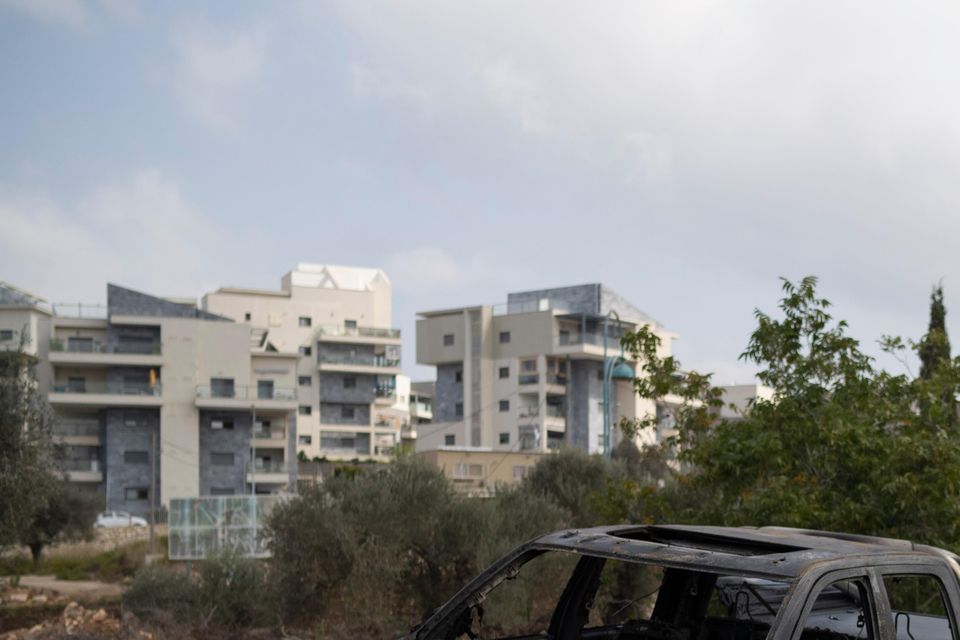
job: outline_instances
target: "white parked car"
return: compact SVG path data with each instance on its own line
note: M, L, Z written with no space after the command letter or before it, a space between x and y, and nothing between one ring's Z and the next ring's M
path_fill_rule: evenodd
M93 527L100 528L113 528L135 526L139 527L143 526L147 526L147 522L144 518L133 516L126 512L114 511L99 513Z

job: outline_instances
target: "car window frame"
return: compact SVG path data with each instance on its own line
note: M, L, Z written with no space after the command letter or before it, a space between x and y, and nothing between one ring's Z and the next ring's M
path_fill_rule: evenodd
M873 640L895 640L895 636L891 636L892 629L887 622L889 615L888 601L881 597L882 582L874 567L861 566L828 571L812 580L803 603L799 610L793 617L792 631L789 636L782 636L794 640L799 640L804 630L804 624L811 612L816 601L823 590L835 583L846 580L861 580L866 583L868 604L871 618L869 622L875 631ZM781 607L781 614L787 615L785 611L789 603L785 602ZM885 609L886 615L882 614L881 609Z
M897 636L893 612L883 579L884 576L911 576L932 577L939 582L941 589L941 595L944 599L944 608L949 619L951 633L953 640L960 640L960 629L957 624L960 619L960 613L957 609L960 604L960 587L957 576L946 567L939 564L925 564L896 564L880 566L875 568L880 589L884 602L890 630L890 640L896 640Z

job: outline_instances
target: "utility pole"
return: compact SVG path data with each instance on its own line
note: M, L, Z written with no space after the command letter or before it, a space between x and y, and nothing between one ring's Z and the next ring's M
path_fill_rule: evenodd
M256 435L256 410L255 405L251 405L252 417L252 431L251 446L252 452L250 464L251 488L252 494L256 496L256 447L255 443Z
M155 552L154 544L155 540L156 507L157 483L156 465L157 451L157 434L154 430L151 435L150 471L151 477L150 500L151 504L149 530L149 545L151 554Z

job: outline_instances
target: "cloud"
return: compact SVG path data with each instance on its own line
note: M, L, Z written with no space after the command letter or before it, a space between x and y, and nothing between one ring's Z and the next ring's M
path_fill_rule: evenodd
M237 127L241 102L257 85L262 75L269 39L265 29L253 28L242 30L218 30L192 25L178 29L173 38L178 58L174 84L180 99L190 114L209 127L218 130L233 130Z
M391 280L399 290L422 291L460 286L465 282L467 275L464 269L450 253L443 249L435 247L420 247L392 253L386 257L386 271Z
M525 132L539 134L548 133L551 129L549 101L532 75L521 70L514 61L502 57L483 69L481 74L489 99Z
M427 112L431 110L435 98L432 91L428 88L361 64L354 64L351 69L352 88L355 95L362 98L372 98L411 106L420 111Z
M102 301L105 281L124 284L158 295L196 295L201 283L220 283L245 270L243 264L231 260L252 244L234 230L223 228L185 199L177 183L154 170L142 170L124 184L101 186L74 203L65 205L46 195L15 193L5 188L0 189L0 226L6 230L0 237L0 271L5 279L55 301Z
M22 13L30 17L44 22L48 22L76 29L85 27L89 18L87 9L81 0L0 0L0 9L7 9Z

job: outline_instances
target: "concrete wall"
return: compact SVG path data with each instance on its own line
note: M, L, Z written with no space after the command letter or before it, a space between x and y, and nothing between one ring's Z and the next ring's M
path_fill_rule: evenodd
M199 465L200 476L199 483L201 495L210 495L214 489L233 489L235 494L247 493L246 472L250 459L250 442L252 435L252 414L247 412L200 410L199 415L199 440L200 444ZM234 464L230 466L214 465L211 461L212 452L230 452L234 454ZM214 429L210 426L212 420L232 419L235 427L231 430Z
M417 320L416 337L417 362L423 364L438 364L463 361L466 353L466 342L464 318L464 311L458 311L447 315L425 317ZM445 345L442 337L451 333L454 337L454 345Z
M152 490L150 457L153 437L157 438L157 460L154 466L158 489L160 474L160 415L158 410L146 409L127 409L109 408L104 411L105 426L104 451L105 459L106 503L107 509L127 511L132 514L147 517L151 504L149 497L145 500L128 500L125 496L125 488L146 488ZM124 461L126 451L147 452L147 462L131 464ZM161 504L158 495L157 506Z
M602 383L599 376L602 371L602 362L591 360L572 360L570 364L570 377L567 389L567 441L569 445L591 452L597 452L603 426L603 416L600 404L603 396Z

